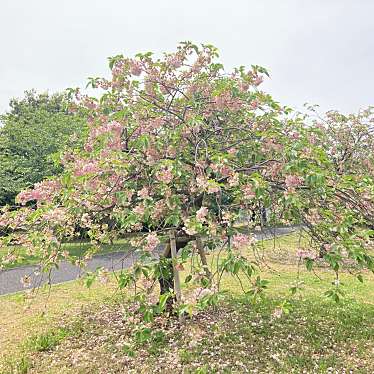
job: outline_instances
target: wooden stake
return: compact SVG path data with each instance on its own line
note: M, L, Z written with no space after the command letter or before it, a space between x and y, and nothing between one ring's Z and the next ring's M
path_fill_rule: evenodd
M180 283L179 272L177 268L176 269L177 260L177 256L176 241L175 232L174 230L170 232L170 245L172 261L173 266L174 282L174 286L176 297L177 303L180 304L181 302L181 288Z

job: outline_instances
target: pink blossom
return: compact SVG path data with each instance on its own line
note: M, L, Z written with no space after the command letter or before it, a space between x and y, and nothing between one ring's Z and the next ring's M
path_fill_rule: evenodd
M99 171L99 169L97 161L93 160L94 161L84 160L79 160L76 162L74 174L76 176L86 176L84 175L95 173Z
M142 284L143 286L146 290L150 290L152 287L154 283L155 282L152 282L149 278L145 278L142 280Z
M296 255L302 259L311 259L313 260L317 258L318 257L314 252L302 248L297 251Z
M312 134L313 135L309 135L308 138L310 144L316 144L317 140L316 136Z
M301 185L303 182L303 178L300 177L296 175L287 175L285 179L285 183L288 189L293 190L297 187Z
M291 138L296 140L300 138L300 134L297 132L295 132L291 134Z
M133 225L132 224L132 229L135 231L141 231L143 227L142 223L139 222L137 223Z
M88 141L84 146L84 150L88 152L92 152L93 149L93 145L92 141Z
M222 165L218 167L219 172L223 175L221 176L227 177L232 175L233 173L233 172L232 168L226 165Z
M160 128L164 123L164 119L158 117L156 118L155 118L150 121L148 126L150 130L156 130Z
M330 252L332 248L332 245L330 244L324 244L323 246L326 252Z
M282 168L282 164L278 163L272 163L269 168L269 172L272 177L274 178L278 175Z
M240 82L239 84L239 88L241 92L245 92L248 91L249 88L249 84L245 82Z
M122 131L123 131L123 127L120 123L116 121L112 121L112 122L105 123L98 127L93 128L90 133L90 135L86 143L85 147L88 151L93 149L93 144L96 139L101 136L105 134L111 134L112 136L111 140L111 144L120 144Z
M97 103L93 100L90 98L86 97L83 101L82 99L82 104L87 108L91 110L95 110L97 107Z
M201 207L196 213L196 219L200 222L204 222L206 221L206 217L208 213L208 208L206 207Z
M250 108L254 110L258 108L259 104L258 100L253 100L250 104Z
M153 251L157 246L160 242L160 241L158 238L156 233L150 233L146 238L146 243L144 249L149 252Z
M117 61L115 65L113 66L112 71L113 78L115 78L120 75L122 74L123 70L123 61Z
M196 74L197 73L202 69L202 67L201 63L197 62L195 62L192 66L191 68L191 72Z
M161 83L159 87L162 94L166 95L170 93L169 92L167 86L165 86L165 85Z
M39 191L35 190L25 190L18 194L16 201L23 205L32 200L37 200L39 199L41 195Z
M198 92L199 88L200 87L196 84L190 84L190 85L187 89L186 94L188 95L192 95ZM192 113L190 112L188 112L186 113L187 117L188 118L190 117L188 116Z
M156 202L153 209L152 218L156 220L157 221L160 219L165 212L166 210L166 204L164 200L160 200Z
M217 193L220 191L220 187L218 185L214 184L209 184L207 190L208 194L212 194Z
M246 184L248 185L244 185L242 188L244 199L248 199L247 200L253 199L256 195L254 190L253 192L253 188L251 184Z
M193 297L195 298L193 299L199 300L205 297L207 297L214 294L214 290L207 288L197 287L199 288L195 289Z
M147 94L151 96L155 96L155 90L154 86L150 80L146 80L148 81L145 81L144 87Z
M173 178L173 176L171 171L169 168L165 168L158 173L156 177L160 182L163 182L167 184L171 182Z
M145 186L146 187L144 187L138 192L138 196L142 198L143 199L145 199L149 197L149 188Z
M255 86L259 86L263 81L263 76L256 76L253 82L253 83Z
M180 68L182 64L182 60L181 56L175 55L168 57L168 61L169 65L175 69Z
M234 187L239 185L239 175L236 173L232 175L228 180L229 185L230 187Z
M233 236L232 241L232 247L235 249L241 249L245 248L254 243L255 240L253 236L249 236L244 234L237 234Z
M61 183L55 180L47 180L42 182L34 184L34 189L28 190L23 191L17 196L16 201L23 205L32 200L43 201L51 201L55 194L61 190Z
M283 150L284 146L276 141L275 139L267 139L264 144L262 148L263 152L268 152L269 150L273 150L277 152L281 152Z
M65 224L68 219L67 212L66 208L60 207L58 207L46 212L43 216L43 219L50 222L54 225L61 225Z
M145 152L146 153L146 157L149 164L154 164L160 157L160 155L158 151L154 146L151 146L147 148Z
M130 190L126 190L125 193L126 198L128 202L132 202L131 201L134 194L134 191Z
M92 221L88 213L84 213L81 218L81 223L83 227L90 227L92 223Z
M133 210L133 212L137 214L138 215L142 216L144 214L145 210L145 208L143 204L140 204L136 206Z
M225 94L221 94L215 97L215 105L218 110L224 110L226 108L227 102L227 96L223 95Z
M233 98L231 92L227 91L229 92L223 92L214 98L214 105L215 109L219 110L223 110L227 109L232 110L239 110L242 106L242 101L238 98Z
M130 71L132 75L139 76L142 72L142 68L140 62L136 61L131 61L130 64Z
M214 163L213 162L210 166L213 171L217 173L219 172L219 170L220 166L218 164Z

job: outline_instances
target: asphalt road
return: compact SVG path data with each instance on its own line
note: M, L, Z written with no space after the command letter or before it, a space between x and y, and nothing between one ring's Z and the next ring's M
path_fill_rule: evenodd
M19 267L12 269L0 271L0 295L13 293L40 286L47 283L54 284L62 283L80 278L88 271L94 271L98 268L102 267L111 271L124 269L129 267L136 261L137 257L134 253L117 252L109 254L95 256L89 261L86 268L82 269L67 262L61 262L58 269L54 269L49 275L45 273L41 273L39 266L29 266ZM281 227L279 228L266 229L263 231L253 233L258 240L273 238L271 237L284 235L299 229L298 227ZM26 287L22 284L21 280L25 275L30 277L31 283Z

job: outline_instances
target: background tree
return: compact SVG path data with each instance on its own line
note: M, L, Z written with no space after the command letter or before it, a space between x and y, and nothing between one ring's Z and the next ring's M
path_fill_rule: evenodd
M335 171L336 178L342 178L344 182L344 188L337 187L336 194L341 201L340 205L344 206L348 205L353 214L349 219L352 222L357 225L363 224L374 230L374 211L372 208L372 195L368 187L372 182L374 178L374 116L373 107L370 107L355 114L344 115L336 111L330 111L323 117L318 116L314 123L315 126L320 127L323 131L323 136L321 139L321 145L330 159ZM361 216L365 216L364 223L359 221ZM321 253L326 253L323 249Z
M62 171L62 167L54 161L52 156L66 146L73 147L77 145L77 141L85 130L85 122L83 118L68 112L68 100L66 94L56 94L50 95L46 93L38 94L34 91L27 91L23 99L12 99L10 103L10 110L0 117L2 124L0 128L0 206L7 204L14 205L14 198L20 191L41 181L45 178L58 174ZM76 139L71 138L74 133Z

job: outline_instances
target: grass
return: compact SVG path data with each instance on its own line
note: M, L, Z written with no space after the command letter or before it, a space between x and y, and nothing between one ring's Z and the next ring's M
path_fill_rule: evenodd
M90 243L83 241L82 242L76 241L78 242L63 243L63 249L67 251L69 256L72 258L83 258L88 252L92 251L93 247ZM4 269L9 269L21 266L32 265L40 263L41 257L36 255L32 255L28 254L24 248L17 248L17 255L20 257L15 261L8 264L4 264ZM100 247L100 254L106 254L110 253L128 251L130 248L129 242L124 240L120 240L110 244L105 244ZM2 247L0 250L0 264L3 259L7 256L9 248Z
M211 308L199 313L182 323L175 319L158 318L152 323L139 323L136 315L129 313L129 305L116 295L114 283L96 284L89 291L80 283L74 282L53 287L49 295L45 289L30 300L22 294L0 298L0 317L2 321L0 337L0 352L4 353L0 373L144 373L158 372L169 373L240 373L244 372L263 373L314 373L339 372L374 373L374 277L367 272L364 284L345 272L340 279L348 295L338 305L322 295L330 288L335 277L322 267L315 269L320 281L313 273L298 268L294 257L296 236L291 235L277 239L275 243L268 241L263 244L271 260L262 270L262 277L269 280L269 287L263 298L255 302L244 297L238 282L228 276L223 278L222 287L230 291L218 309ZM302 290L293 297L288 290L298 276L303 283Z
M27 343L31 337L47 334L61 327L61 320L65 318L69 323L74 320L80 313L83 307L99 305L112 302L116 294L114 281L105 284L95 283L89 289L84 285L83 281L74 281L54 286L50 289L46 288L42 288L31 294L25 292L12 295L0 296L0 317L1 321L0 328L0 373L3 374L4 368L8 363L10 357L17 362L22 360L27 361L23 356L23 352L28 351L31 346Z

